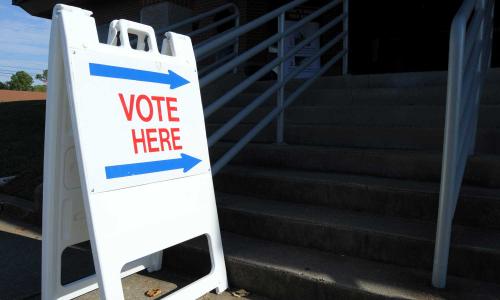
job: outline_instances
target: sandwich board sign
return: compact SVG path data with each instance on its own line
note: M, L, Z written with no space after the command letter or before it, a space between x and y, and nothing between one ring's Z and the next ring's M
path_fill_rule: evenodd
M42 265L42 299L72 299L98 287L101 299L124 299L121 278L144 269L154 271L161 268L162 250L200 235L206 235L208 239L212 268L209 274L168 296L167 299L194 299L213 289L220 293L227 288L227 281L213 187L195 57L190 39L182 35L167 32L160 52L157 47L154 30L149 26L124 20L113 21L110 25L108 43L99 43L95 23L90 11L64 5L55 5L53 13L49 60L49 82L46 115L44 168ZM61 285L61 255L65 248L90 239L96 274L66 285ZM131 46L129 35L137 36L136 47Z

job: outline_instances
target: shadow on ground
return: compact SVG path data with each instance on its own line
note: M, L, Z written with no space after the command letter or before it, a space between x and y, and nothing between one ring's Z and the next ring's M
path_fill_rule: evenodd
M6 102L0 103L0 167L0 177L17 175L17 178L4 187L0 187L0 192L31 200L36 186L42 182L43 158L43 152L45 117L45 101L35 100L37 101L28 101Z
M0 218L0 243L1 247L0 264L0 300L30 300L41 299L40 293L41 289L41 240L40 229L34 226L26 225L10 219ZM193 280L202 276L183 275L164 264L163 269L157 272L149 273L145 271L126 277L122 281L126 300L161 299L192 282ZM87 242L65 250L63 254L63 260L62 281L66 283L85 277L94 273L94 269L89 244ZM205 300L215 300L248 299L233 297L230 293L226 292L220 295L209 293L199 299ZM94 291L76 298L80 300L94 300L99 299L98 292ZM160 289L162 293L154 297L145 297L145 292L152 289ZM257 300L264 300L266 299L252 294L250 299Z

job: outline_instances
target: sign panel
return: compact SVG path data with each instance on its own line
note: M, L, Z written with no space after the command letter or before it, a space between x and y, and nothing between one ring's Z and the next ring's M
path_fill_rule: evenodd
M99 44L95 23L89 11L65 5L56 5L53 15L49 61L49 79L45 136L42 262L42 299L72 299L98 287L101 299L123 300L121 278L146 268L151 272L161 268L162 250L201 235L207 235L213 271L204 277L170 295L165 299L194 299L213 289L220 293L227 288L227 282L207 145L204 120L193 48L188 37L172 33L166 33L161 52L157 50L155 34L151 27L124 20L111 22L107 44ZM96 274L67 285L61 285L61 254L65 248L90 239ZM130 47L129 35L136 35L136 47Z
M320 40L319 38L312 41L291 58L285 62L285 73L288 74L294 71L305 60L319 52L320 46ZM292 49L298 44L319 30L319 23L315 22L310 22L300 27L300 29L286 37L285 46L285 51L288 51ZM297 8L287 12L285 28L290 28L300 20L314 12L314 9L310 9L306 7L301 8ZM315 75L321 67L321 60L318 58L296 76L296 78L309 78Z
M185 62L181 62L165 55L144 52L137 55L131 61L129 51L114 51L110 53L89 50L75 52L72 56L72 68L77 75L74 82L81 97L75 98L74 104L78 123L85 124L79 131L81 146L84 153L84 164L88 167L87 182L92 192L96 193L210 172L205 129L196 69Z

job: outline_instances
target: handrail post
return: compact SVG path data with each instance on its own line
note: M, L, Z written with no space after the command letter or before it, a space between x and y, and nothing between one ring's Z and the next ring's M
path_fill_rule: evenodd
M233 46L233 51L236 57L237 55L238 57L239 47L239 37L237 37ZM240 16L238 11L238 15L235 19L234 27L237 28L240 26ZM233 69L233 73L236 74L238 69L238 67L236 67Z
M479 38L479 41L475 41L482 44L480 54L479 62L477 68L477 76L481 77L486 76L487 68L484 64L485 56L488 51L484 45L486 36L486 27L491 20L488 17L488 13L486 9L487 0L481 0L479 3L479 9L484 12L484 16L481 22ZM473 120L473 124L471 143L469 149L469 155L473 155L475 151L477 130L478 117L480 105L480 101L481 91L480 87L481 83L481 79L475 84L478 85L473 87L476 91L473 97L474 97L474 113L472 114Z
M455 197L459 195L453 191L461 189L457 185L457 179L460 175L457 174L457 164L459 160L459 151L458 147L459 143L458 125L459 105L463 89L464 50L466 31L465 26L456 26L454 19L450 33L449 52L446 109L441 177L436 235L432 277L432 286L439 288L444 288L446 283L452 226Z
M284 112L282 111L277 118L276 143L284 143ZM282 108L284 104L285 91L285 87L286 86L282 85L277 92L277 107ZM285 42L286 36L282 36L278 42L278 49L277 53L279 58L283 58L285 54ZM285 11L279 15L278 20L278 31L281 35L285 30ZM282 60L278 67L277 78L278 82L282 83L284 79L284 70L285 62Z
M473 153L474 148L480 97L486 73L491 44L487 43L486 36L491 36L489 32L492 25L493 10L494 0L465 0L453 20L450 34L449 57L445 127L442 168L435 250L432 277L432 285L438 288L446 287L446 282L453 218L457 204L468 158Z
M349 30L348 26L349 16L349 0L344 0L343 3L343 12L345 16L345 17L343 21L343 31L347 33L344 38L343 41L343 50L347 50L346 53L343 58L342 65L342 75L347 75L348 71L348 44Z
M343 22L347 27L346 16L343 12L327 22L292 48L285 52L287 36L297 32L303 26L309 22L323 15L334 8L339 8L334 12L338 13L345 0L333 0L329 1L315 11L290 26L286 27L285 14L291 9L295 8L309 0L291 0L284 5L246 24L241 25L214 39L209 39L195 48L195 55L200 59L213 55L216 50L229 44L250 31L271 21L277 22L278 32L232 59L227 63L218 67L200 79L200 86L205 86L210 83L233 70L237 66L271 46L277 45L277 57L260 68L210 104L203 111L206 118L226 104L272 70L276 72L277 78L274 84L258 96L217 130L208 137L208 146L212 146L271 97L276 94L276 104L271 111L212 165L212 174L215 174L233 158L260 132L275 120L277 124L276 129L276 143L284 143L284 134L285 126L284 110L308 88L318 77L322 75L345 56L347 49L343 49L321 67L318 72L298 86L294 91L287 95L286 90L286 84L328 51L342 42L344 47L347 47L347 43L344 39L347 32L343 31L320 47L318 52L309 57L293 70L285 73L286 62L309 44L331 30Z

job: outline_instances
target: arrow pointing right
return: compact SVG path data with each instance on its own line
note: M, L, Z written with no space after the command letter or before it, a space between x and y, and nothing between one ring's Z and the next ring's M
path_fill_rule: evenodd
M189 81L171 70L168 70L168 73L163 73L141 70L108 65L92 63L89 63L89 70L91 76L95 76L113 78L132 80L166 84L170 85L170 89L174 89L189 83Z
M186 154L182 153L180 158L171 159L137 163L127 164L108 166L105 167L106 178L109 179L125 177L145 174L179 169L183 169L184 174L201 162L201 160Z

